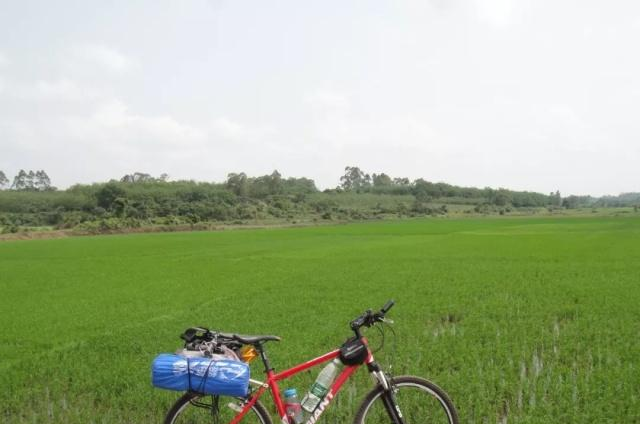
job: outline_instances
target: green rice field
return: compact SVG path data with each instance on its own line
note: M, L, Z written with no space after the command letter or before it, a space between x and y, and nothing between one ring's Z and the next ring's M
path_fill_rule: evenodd
M175 351L180 345L179 334L190 325L202 325L226 331L280 335L284 340L266 345L272 362L280 370L335 348L349 335L348 322L366 308L378 308L392 297L397 303L388 316L395 321L395 339L388 330L377 359L395 374L416 374L434 381L450 394L464 423L640 423L640 217L565 217L561 218L491 218L402 220L301 228L106 236L0 242L0 423L159 423L179 393L154 389L150 382L150 363L158 353ZM372 382L363 369L319 422L348 423ZM305 372L290 382L303 394L316 375ZM373 329L368 332L372 344L379 345L383 338ZM261 378L259 364L252 365L253 375Z

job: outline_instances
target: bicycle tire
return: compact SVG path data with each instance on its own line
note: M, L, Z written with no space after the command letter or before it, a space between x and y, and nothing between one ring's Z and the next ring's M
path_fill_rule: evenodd
M435 424L445 423L450 424L459 424L457 412L450 398L440 387L425 379L414 376L401 376L391 379L396 398L406 424L412 424L428 422ZM354 420L354 424L378 424L390 421L382 400L381 396L385 391L379 384L367 394L360 406Z
M176 401L170 409L165 417L164 424L228 424L237 413L227 406L229 402L236 402L244 400L238 398L222 396L218 396L218 405L222 414L214 418L209 410L205 408L196 406L193 402L198 402L212 396L199 394L194 392L187 392ZM273 424L270 416L265 407L258 400L241 420L242 424Z

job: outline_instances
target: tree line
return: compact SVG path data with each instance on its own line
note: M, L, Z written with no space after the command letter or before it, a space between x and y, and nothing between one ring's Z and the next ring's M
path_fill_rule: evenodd
M381 217L439 215L447 214L450 205L459 205L472 213L505 213L524 208L568 208L604 206L628 206L640 203L640 196L631 194L597 199L587 196L563 196L558 192L546 194L504 189L462 187L439 182L390 176L384 173L369 174L354 166L347 166L338 186L321 192L310 178L284 178L277 170L267 175L251 177L242 172L229 174L224 182L171 181L167 173L156 177L139 171L105 183L74 185L65 190L56 190L45 170L33 171L20 170L11 183L4 172L0 171L0 211L0 226L3 231L16 231L25 227L73 228L91 232L102 232L118 229L154 225L178 226L205 223L241 223L261 221L289 221L370 219Z
M52 186L50 178L44 170L38 170L34 172L33 170L27 171L21 169L13 179L13 183L9 186L10 181L2 170L0 170L0 190L7 187L11 190L24 191L53 191L57 189Z

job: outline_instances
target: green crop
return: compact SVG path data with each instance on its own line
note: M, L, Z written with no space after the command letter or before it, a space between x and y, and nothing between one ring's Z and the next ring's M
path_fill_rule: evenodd
M272 363L280 370L334 348L349 336L348 321L367 308L377 308L392 297L398 302L388 316L395 320L396 340L387 330L384 347L375 357L395 374L417 374L436 382L450 394L464 423L628 423L640 421L640 220L636 218L517 218L509 219L436 219L393 221L325 227L88 237L0 243L0 421L7 423L159 423L178 393L154 389L150 383L150 364L157 353L173 351L181 345L177 336L190 325L205 325L219 330L282 335L284 341L267 345ZM324 419L328 423L348 422L372 381L362 372L355 383L347 386ZM290 382L303 394L316 375L306 373ZM376 330L367 332L373 345L383 341ZM254 376L261 378L259 364L252 365Z

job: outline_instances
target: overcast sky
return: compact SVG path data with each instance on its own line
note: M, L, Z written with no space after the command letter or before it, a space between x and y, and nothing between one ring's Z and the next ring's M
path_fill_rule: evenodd
M22 0L0 4L0 167L10 178L20 169L45 169L56 186L103 181L137 171L205 181L222 181L230 171L259 176L277 169L285 176L308 176L322 188L337 186L345 165L356 165L368 172L468 185L596 195L640 190L640 1L534 0L324 1L28 1Z

